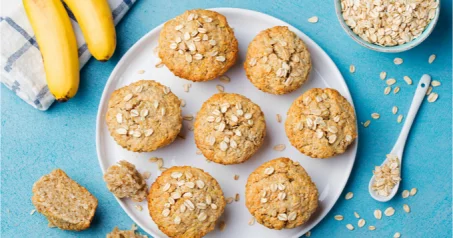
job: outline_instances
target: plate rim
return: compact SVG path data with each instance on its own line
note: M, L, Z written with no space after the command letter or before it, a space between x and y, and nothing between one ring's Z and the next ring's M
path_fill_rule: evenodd
M295 30L297 34L301 34L305 36L308 42L318 48L320 53L323 55L332 66L331 68L337 72L341 77L340 84L347 93L348 98L354 110L354 114L356 118L356 129L357 137L349 149L354 149L352 159L347 166L347 179L340 185L341 191L333 200L335 201L328 207L326 214L306 228L310 231L321 222L333 208L337 202L348 182L356 160L359 140L357 116L352 96L344 78L337 66L330 56L312 39L302 31L288 23L278 18L268 14L253 10L242 8L219 7L217 8L206 8L209 10L220 12L220 13L233 11L236 12L241 12L244 14L250 14L267 18L281 25L287 26L293 30ZM100 144L101 138L100 133L101 127L101 123L105 123L102 116L102 109L104 104L108 103L107 89L110 87L114 80L113 78L127 61L126 60L149 36L162 29L165 22L155 27L146 33L127 50L115 66L108 79L104 87L98 107L96 119L96 152L99 165L103 174L105 173L106 169L104 162L101 158ZM160 236L151 230L150 230L130 213L122 200L114 196L117 201L125 213L142 229L149 234L156 238ZM304 235L306 233L297 233L294 238Z

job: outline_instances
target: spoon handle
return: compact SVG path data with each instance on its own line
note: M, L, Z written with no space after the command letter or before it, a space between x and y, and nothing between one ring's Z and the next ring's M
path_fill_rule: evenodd
M391 153L397 155L401 158L408 135L419 108L424 98L431 82L431 78L428 74L424 74L419 82L408 113L405 120L402 130L394 147L393 148Z

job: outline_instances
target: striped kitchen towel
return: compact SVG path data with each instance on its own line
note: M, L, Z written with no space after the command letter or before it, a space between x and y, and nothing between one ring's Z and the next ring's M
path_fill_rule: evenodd
M1 82L27 103L40 110L47 110L54 101L54 97L49 91L47 86L42 58L30 24L27 17L21 1L5 1L5 5L12 4L11 2L15 2L14 7L8 6L13 9L7 13L2 12L0 18L1 48ZM68 10L75 33L78 45L78 50L80 67L84 66L91 56L88 50L80 28L77 23L72 13ZM116 25L132 6L136 0L108 0L111 10Z

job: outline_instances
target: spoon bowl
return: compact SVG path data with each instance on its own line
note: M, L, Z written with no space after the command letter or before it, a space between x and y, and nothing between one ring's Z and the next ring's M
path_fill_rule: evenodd
M389 154L393 155L397 157L399 163L400 175L401 177L401 172L403 155L404 149L408 135L419 108L425 96L431 81L431 77L425 73L421 78L419 82L416 90L408 113L405 120L403 127L397 140L392 150ZM369 183L369 192L372 198L378 201L382 202L386 202L390 200L394 197L398 190L400 182L396 183L388 196L382 196L372 189L373 184L375 180L375 176L373 175ZM388 162L389 158L387 157L381 165L381 166Z

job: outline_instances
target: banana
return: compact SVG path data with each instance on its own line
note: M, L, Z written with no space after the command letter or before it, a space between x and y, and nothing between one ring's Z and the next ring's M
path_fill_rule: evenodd
M80 26L90 52L98 61L107 61L114 53L116 46L116 34L112 14L109 6L107 0L63 0L71 10Z
M42 55L48 88L58 101L66 101L74 96L77 92L79 84L79 70L78 51L76 39L69 17L61 1L59 0L23 0L24 7L34 32Z

